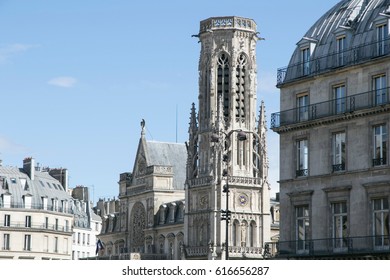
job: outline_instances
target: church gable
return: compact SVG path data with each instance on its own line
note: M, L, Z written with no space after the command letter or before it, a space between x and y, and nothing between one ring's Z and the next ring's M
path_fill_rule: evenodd
M132 185L137 184L139 178L143 177L146 173L147 167L148 165L145 153L145 147L144 143L145 143L144 139L141 138L138 148L134 164L133 173L133 178Z

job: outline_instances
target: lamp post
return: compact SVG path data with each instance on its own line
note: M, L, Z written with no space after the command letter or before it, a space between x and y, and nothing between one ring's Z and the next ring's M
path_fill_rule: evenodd
M229 179L228 168L224 169L221 176L226 178L226 183L223 187L222 193L226 193L226 209L224 210L221 209L221 220L226 220L225 237L226 237L225 242L225 259L229 261L229 222L231 218L231 212L229 209ZM231 135L235 132L237 132L237 141L243 141L247 140L246 132L240 129L235 129L237 130L232 130L227 133L223 131L219 131L225 136L225 139L230 139ZM218 143L221 137L216 133L211 135L211 142ZM221 159L226 163L228 167L230 158L226 152ZM229 149L223 145L225 152Z

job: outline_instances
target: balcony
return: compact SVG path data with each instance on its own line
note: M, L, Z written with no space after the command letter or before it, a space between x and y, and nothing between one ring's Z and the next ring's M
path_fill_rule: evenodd
M390 103L389 94L389 88L382 88L384 89L375 90L348 96L346 97L313 104L271 114L271 128L276 130L284 126L289 126L301 124L307 124L311 121L324 119L330 117L337 119L345 119L347 115L349 116L357 115L358 110L364 110L377 108L380 110Z
M334 52L324 56L318 57L309 61L294 64L287 67L279 68L277 71L277 85L278 87L284 84L295 80L309 77L333 71L337 69L362 63L369 61L376 58L386 56L390 54L390 38L382 41L375 41L371 43L359 45L341 52Z
M390 255L390 244L389 236L364 236L358 237L338 238L318 239L295 241L279 241L276 245L276 252L272 257L279 258L342 258L360 257L370 255L370 257L382 255Z
M11 230L14 231L22 230L37 231L54 231L61 232L72 233L73 231L72 227L68 226L62 226L57 224L53 224L39 223L26 225L25 222L16 222L8 225L0 226L1 229L5 231Z

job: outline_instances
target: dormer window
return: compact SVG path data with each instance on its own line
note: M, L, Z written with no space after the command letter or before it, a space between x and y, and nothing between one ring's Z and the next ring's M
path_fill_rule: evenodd
M304 75L308 75L310 72L310 48L308 47L304 47L306 48L301 49L301 56L302 70L302 74Z
M313 71L313 63L312 53L313 55L315 49L318 42L317 40L309 37L303 37L297 44L300 51L298 60L297 62L299 67L296 69L298 73L302 76L306 76L311 74Z
M388 25L385 23L381 23L383 24L378 24L376 27L377 44L376 48L377 54L379 56L386 54L388 50L387 45L388 29Z
M343 66L346 62L345 60L346 56L346 52L345 54L346 48L346 38L344 35L336 38L337 56L337 66Z

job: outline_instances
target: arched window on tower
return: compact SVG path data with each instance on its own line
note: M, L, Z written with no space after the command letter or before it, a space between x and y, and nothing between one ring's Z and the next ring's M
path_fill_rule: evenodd
M235 98L236 104L235 108L236 110L236 121L240 122L244 120L245 120L245 106L246 84L246 79L247 56L243 53L241 53L238 57L237 61L236 74L236 100Z
M225 53L221 53L218 59L217 86L217 88L218 96L222 96L223 104L223 112L225 119L229 117L230 101L230 78L229 59L227 54Z

